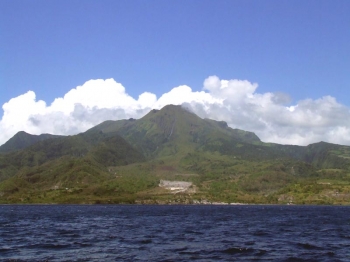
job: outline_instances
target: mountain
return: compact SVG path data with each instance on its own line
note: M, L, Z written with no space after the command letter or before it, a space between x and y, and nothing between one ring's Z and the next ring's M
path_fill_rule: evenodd
M105 170L107 166L112 166L125 165L131 163L144 161L144 156L131 146L121 137L117 135L111 136L106 135L100 132L89 132L89 134L84 133L73 136L50 138L35 143L25 149L16 151L6 154L0 155L0 181L8 178L14 175L24 168L38 167L61 158L82 159L89 159L90 163L95 163L101 165Z
M83 133L73 136L34 136L21 132L17 134L1 147L4 153L0 155L0 203L133 203L190 203L199 199L210 201L262 203L350 203L350 171L350 147L322 142L306 146L282 145L262 142L254 133L228 127L225 122L201 118L182 106L169 105L159 110L153 110L139 120L131 119L104 122ZM161 179L161 185L181 184L192 185L174 192L159 184ZM178 183L165 181L183 181Z
M206 119L202 119L193 113L180 106L169 105L160 110L153 110L145 116L139 120L132 119L119 121L107 121L91 129L87 132L99 130L106 134L117 134L121 136L132 145L137 148L149 159L182 154L190 152L201 151L220 151L229 154L234 153L235 149L229 147L240 148L242 144L259 146L263 144L257 136L253 133L237 129L229 128L225 122Z
M4 144L0 146L0 153L6 153L18 150L23 149L40 141L41 141L52 138L57 138L62 136L53 135L49 134L33 135L27 133L23 131L20 131Z
M263 143L254 133L228 127L226 122L207 119L202 119L181 106L169 105L160 110L153 110L148 114L139 120L134 119L104 122L87 131L86 133L98 131L111 135L116 134L120 135L129 143L145 155L148 159L183 156L188 153L201 152L208 152L212 153L217 152L221 154L247 160L266 160L280 158L289 158L309 163L318 167L335 168L345 168L349 163L347 156L350 156L349 147L322 142L306 146L283 145L268 143Z

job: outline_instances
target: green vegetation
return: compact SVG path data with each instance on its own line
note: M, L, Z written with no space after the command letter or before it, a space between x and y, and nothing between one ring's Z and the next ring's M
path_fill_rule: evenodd
M160 110L154 110L139 120L106 121L82 134L64 137L47 135L34 136L21 132L16 135L0 148L0 188L0 203L85 203L89 204L102 203L201 203L214 202L237 203L308 204L350 204L350 147L321 142L304 147L263 143L254 133L229 128L225 122L203 119L180 107L169 105ZM185 190L160 187L159 180L182 181L192 182L192 186Z

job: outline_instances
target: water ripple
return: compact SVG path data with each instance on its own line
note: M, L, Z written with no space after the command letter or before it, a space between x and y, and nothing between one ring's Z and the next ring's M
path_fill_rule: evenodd
M5 205L0 207L0 261L173 261L254 261L350 261L350 230L349 223L350 207L310 206L126 206L112 205L108 206L58 205L37 206Z

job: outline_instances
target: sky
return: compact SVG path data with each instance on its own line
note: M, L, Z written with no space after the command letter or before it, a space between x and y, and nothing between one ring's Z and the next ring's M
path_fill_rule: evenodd
M201 117L226 121L230 127L254 132L265 142L304 145L321 141L350 145L350 0L296 0L292 1L280 0L259 1L251 0L178 0L174 1L150 0L84 0L31 0L0 0L0 146L21 130L33 134L45 133L71 135L84 131L103 121L142 117L154 108L159 109L168 104L183 104Z

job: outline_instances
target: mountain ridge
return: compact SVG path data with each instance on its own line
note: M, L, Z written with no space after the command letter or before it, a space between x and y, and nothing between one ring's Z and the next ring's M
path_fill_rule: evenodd
M0 147L0 153L7 153L18 150L23 149L27 147L40 141L42 141L48 139L61 137L63 137L59 135L45 134L36 135L30 134L24 131L20 131L15 134L15 135L2 145Z

